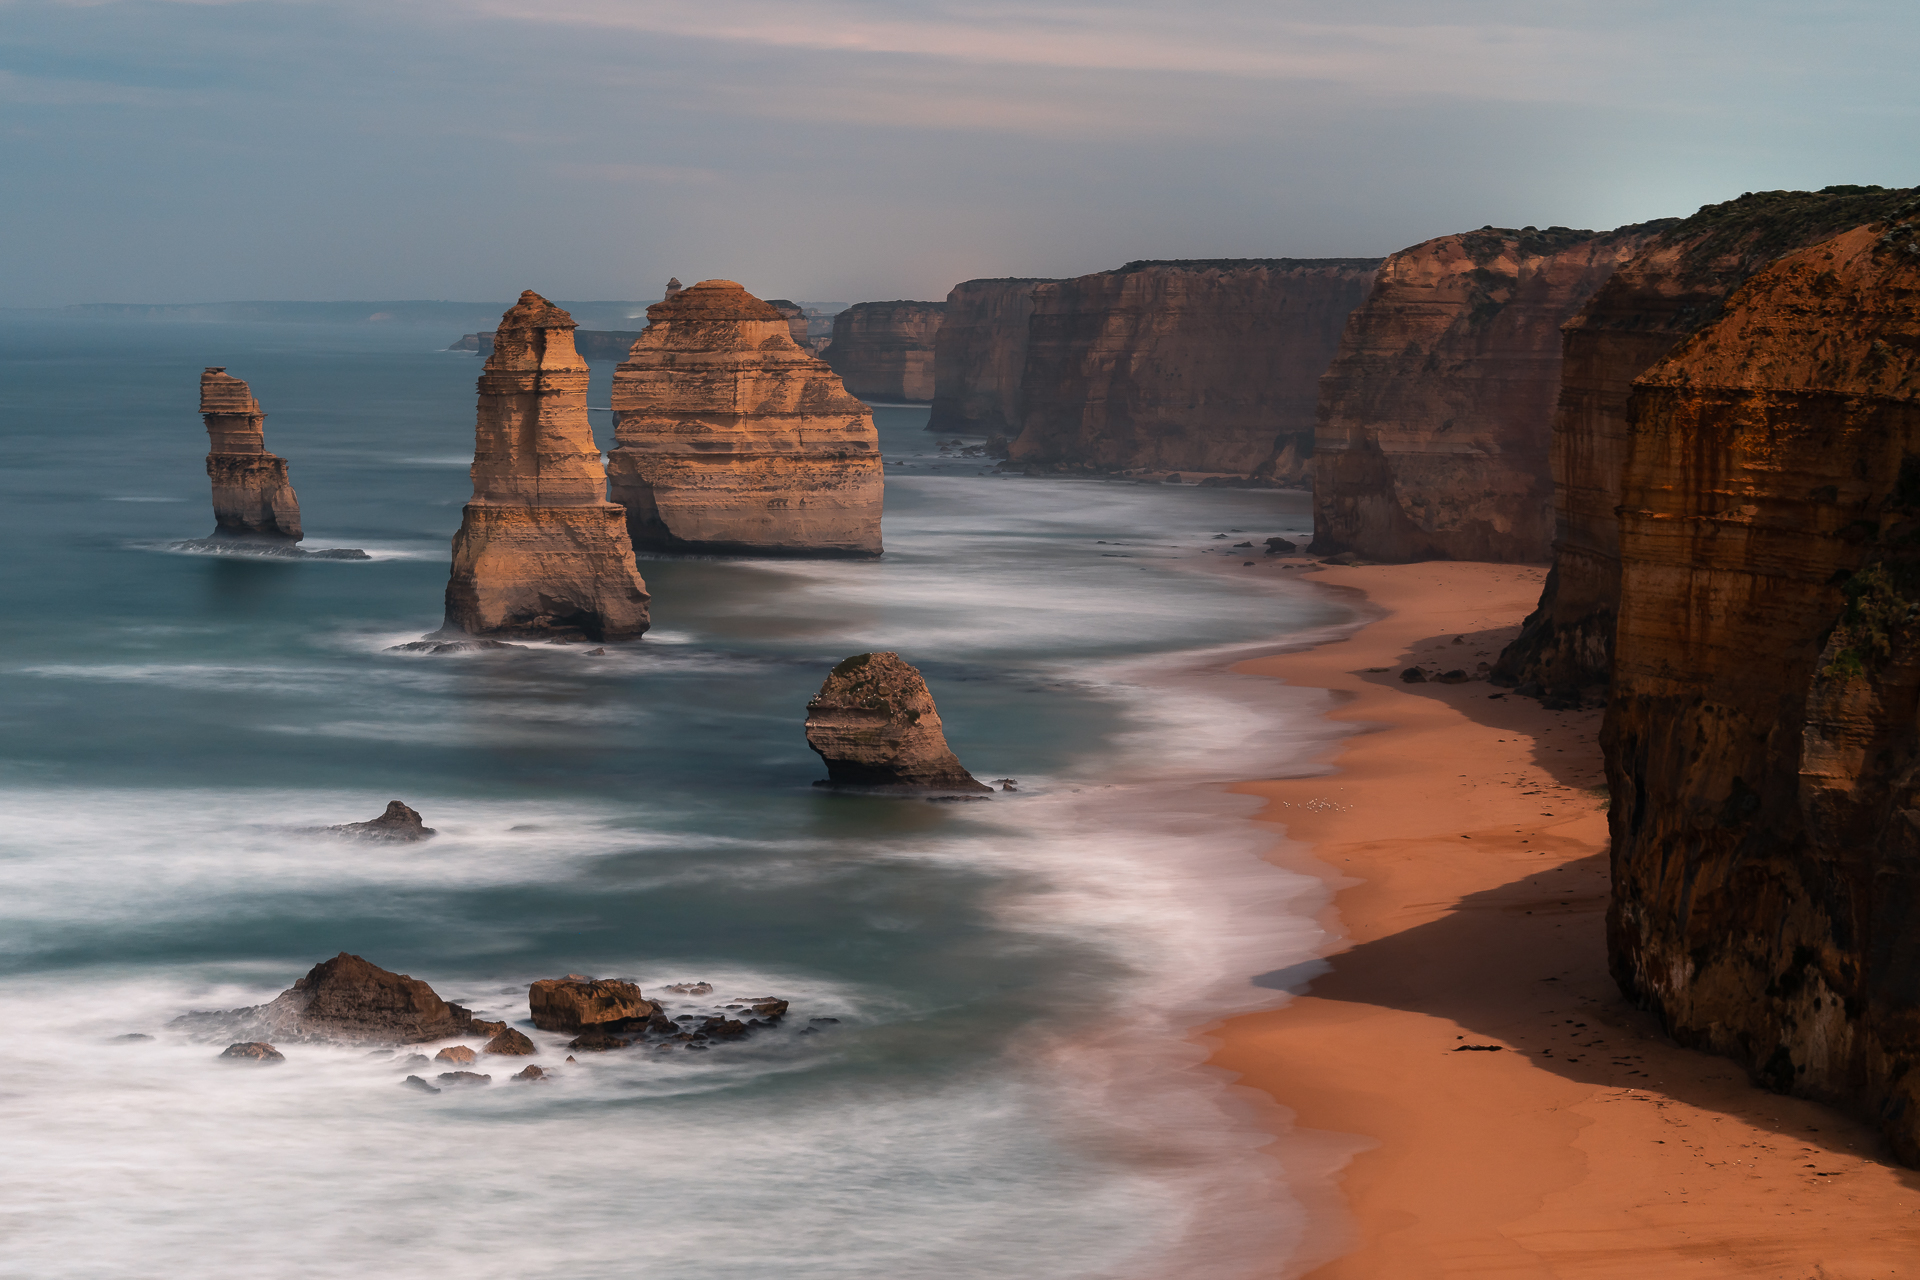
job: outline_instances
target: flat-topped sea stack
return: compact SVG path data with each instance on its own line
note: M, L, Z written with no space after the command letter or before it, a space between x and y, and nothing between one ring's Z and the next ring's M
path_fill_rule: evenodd
M808 703L805 730L808 744L826 762L829 778L817 785L888 791L990 792L991 788L973 779L948 746L938 712L921 673L891 651L854 655L835 666L817 695Z
M946 307L945 302L901 301L857 303L834 316L832 339L823 356L851 394L865 401L929 402L935 395L934 361L936 336Z
M1282 484L1302 481L1312 448L1319 379L1336 353L1347 316L1366 299L1382 259L1139 261L1111 271L1035 286L1022 388L1023 427L1011 447L1011 460L1039 470L1101 472L1139 470L1249 474L1259 468Z
M1553 539L1552 418L1560 389L1562 326L1624 262L1671 221L1606 232L1491 228L1431 240L1388 257L1365 303L1349 316L1338 355L1321 380L1313 454L1314 554L1353 553L1368 559L1399 562L1439 559L1544 563Z
M1628 402L1619 530L1620 594L1612 689L1603 736L1611 792L1612 896L1608 922L1609 958L1618 983L1681 1043L1733 1056L1771 1088L1835 1103L1882 1126L1902 1161L1920 1164L1920 201L1906 200L1903 213L1786 256L1731 294L1721 316L1640 377Z
M575 352L570 314L529 290L504 314L479 381L473 494L453 543L453 566L446 594L446 634L606 641L637 638L648 628L648 594L635 562L623 508L606 498L607 476L586 415L587 363Z
M617 446L610 455L611 495L624 506L634 546L657 550L778 555L871 556L880 554L884 473L871 411L846 391L832 368L794 342L787 317L734 282L709 279L648 308L648 325L613 378Z
M1557 515L1553 565L1538 609L1495 665L1496 681L1539 687L1555 699L1570 699L1607 681L1619 595L1618 516L1628 447L1627 404L1634 380L1687 336L1715 320L1730 291L1783 255L1891 214L1920 196L1920 189L1893 191L1872 187L1831 187L1819 192L1761 192L1703 209L1662 232L1610 277L1565 329L1561 394L1553 425L1552 462Z
M959 284L949 293L934 345L934 392L927 430L948 433L1016 436L1021 428L1024 410L1021 388L1026 358L1034 287L1053 282L1039 278L976 279Z
M207 367L200 383L200 410L211 442L205 465L211 482L216 526L213 539L241 539L289 545L303 538L298 501L289 479L286 460L264 450L264 415L245 381L227 375L223 367Z

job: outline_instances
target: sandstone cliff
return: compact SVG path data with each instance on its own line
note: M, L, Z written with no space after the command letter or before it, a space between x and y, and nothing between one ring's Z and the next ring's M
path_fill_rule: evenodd
M1539 686L1556 698L1607 682L1619 591L1617 506L1626 463L1626 404L1633 380L1687 336L1714 320L1732 289L1783 255L1881 217L1919 195L1870 187L1832 187L1819 192L1763 192L1708 207L1667 229L1609 279L1564 331L1562 387L1553 425L1552 461L1556 510L1554 561L1539 608L1496 664L1495 678L1503 683Z
M796 345L785 317L732 281L703 281L648 309L649 325L615 373L613 387L617 446L610 455L611 496L625 506L634 545L659 549L767 554L879 555L884 471L871 415L824 362Z
M227 375L222 367L208 367L201 376L200 409L211 443L206 462L216 520L215 539L243 539L295 543L303 537L298 503L285 460L264 450L263 426L265 417L246 382Z
M827 785L894 791L992 791L969 774L946 743L942 723L921 673L890 651L852 656L835 666L807 708L805 731L809 745L828 767Z
M949 293L934 344L934 389L927 431L1014 436L1020 431L1024 410L1021 390L1035 286L1055 282L1041 279L1010 278L973 280L960 283Z
M1351 552L1370 559L1400 562L1429 559L1535 562L1548 560L1553 533L1553 491L1548 449L1561 372L1561 327L1617 268L1671 221L1606 232L1491 228L1431 240L1388 257L1365 303L1348 318L1338 356L1321 380L1313 466L1315 554Z
M809 323L804 311L796 302L784 299L771 299L766 302L777 311L788 323L790 335L796 344L804 349L812 350L809 338Z
M1249 473L1264 465L1282 481L1299 482L1311 451L1319 378L1334 357L1346 318L1366 297L1381 259L1258 259L1131 263L1118 270L1035 286L1022 388L1023 428L1011 446L1010 459L1048 469L1103 471L1144 469Z
M1612 793L1613 883L1608 945L1616 979L1682 1042L1734 1056L1774 1088L1828 1100L1880 1122L1903 1160L1920 1163L1920 201L1908 203L1904 220L1867 226L1783 258L1732 294L1719 321L1692 336L1639 380L1628 403L1618 548L1621 572L1614 682L1603 738Z
M864 400L926 402L934 398L934 342L946 306L944 302L894 301L859 303L835 315L832 341L823 355L849 393Z
M622 507L606 499L606 472L585 413L588 367L574 350L572 317L530 290L504 315L479 383L473 494L453 543L453 566L446 594L446 631L470 634L609 640L636 638L647 630L649 598L635 562Z

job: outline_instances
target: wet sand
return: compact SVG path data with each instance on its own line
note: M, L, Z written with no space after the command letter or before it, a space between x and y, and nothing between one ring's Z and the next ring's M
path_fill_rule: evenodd
M1427 1276L1860 1278L1920 1275L1920 1175L1893 1164L1871 1129L1823 1106L1758 1090L1736 1063L1673 1046L1648 1015L1628 1007L1607 975L1603 932L1608 846L1596 711L1554 712L1484 682L1403 684L1397 673L1415 661L1436 672L1490 663L1537 600L1543 570L1476 563L1309 570L1311 581L1359 591L1385 615L1345 640L1235 668L1334 691L1345 700L1332 717L1357 729L1333 748L1333 775L1235 786L1268 801L1260 817L1286 829L1272 860L1325 878L1335 895L1324 922L1341 941L1325 961L1260 980L1300 992L1285 1008L1233 1019L1214 1030L1215 1063L1276 1100L1277 1125L1293 1128L1282 1150L1360 1150L1336 1176L1345 1214L1330 1214L1322 1237L1280 1272L1323 1280L1416 1280Z

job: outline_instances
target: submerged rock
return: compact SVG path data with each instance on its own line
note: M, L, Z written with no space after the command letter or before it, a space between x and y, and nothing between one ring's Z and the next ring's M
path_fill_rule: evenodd
M466 1071L455 1071L440 1074L437 1078L441 1087L466 1087L490 1084L492 1080L491 1075Z
M530 1082L546 1079L549 1073L538 1065L529 1065L519 1072L514 1074L511 1079Z
M191 1013L175 1019L171 1025L190 1032L240 1031L257 1039L298 1042L378 1043L416 1043L474 1034L471 1011L443 1000L425 982L382 969L360 957L343 952L318 966L267 1005L216 1013Z
M309 550L287 543L245 541L216 537L211 538L182 540L167 544L170 550L198 553L257 558L311 560L372 560L371 556L363 550L343 548Z
M218 1056L223 1060L233 1060L266 1063L285 1061L284 1055L271 1044L262 1042L242 1042L232 1044Z
M386 651L443 655L500 650L522 650L528 647L490 639L470 639L456 640L424 639L389 647Z
M615 1036L603 1030L589 1029L568 1043L567 1047L571 1049L597 1052L628 1048L633 1041Z
M413 842L430 838L437 834L436 830L425 826L420 814L399 800L392 800L380 817L371 820L332 826L326 829L332 832L378 842Z
M400 1083L404 1087L431 1094L437 1094L442 1091L418 1075L409 1075Z
M640 988L633 983L616 980L601 980L571 975L565 978L535 981L529 988L529 1007L532 1020L537 1029L559 1032L577 1032L587 1028L633 1021L645 1022L654 1015L657 1006L643 998Z
M992 791L970 775L947 745L939 715L922 676L892 651L851 656L836 666L808 706L805 728L808 744L827 764L829 776L822 785L904 791Z

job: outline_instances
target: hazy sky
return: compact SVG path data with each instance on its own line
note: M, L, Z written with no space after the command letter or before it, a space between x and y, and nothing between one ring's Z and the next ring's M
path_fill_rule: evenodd
M0 0L0 305L248 299L509 298L524 286L567 298L652 298L665 278L735 277L760 295L815 299L937 298L968 276L1078 274L1141 257L1373 255L1479 224L1604 226L1679 213L1753 189L1920 182L1920 7L1911 0L1594 0L1228 0L988 3L927 0L83 0Z

